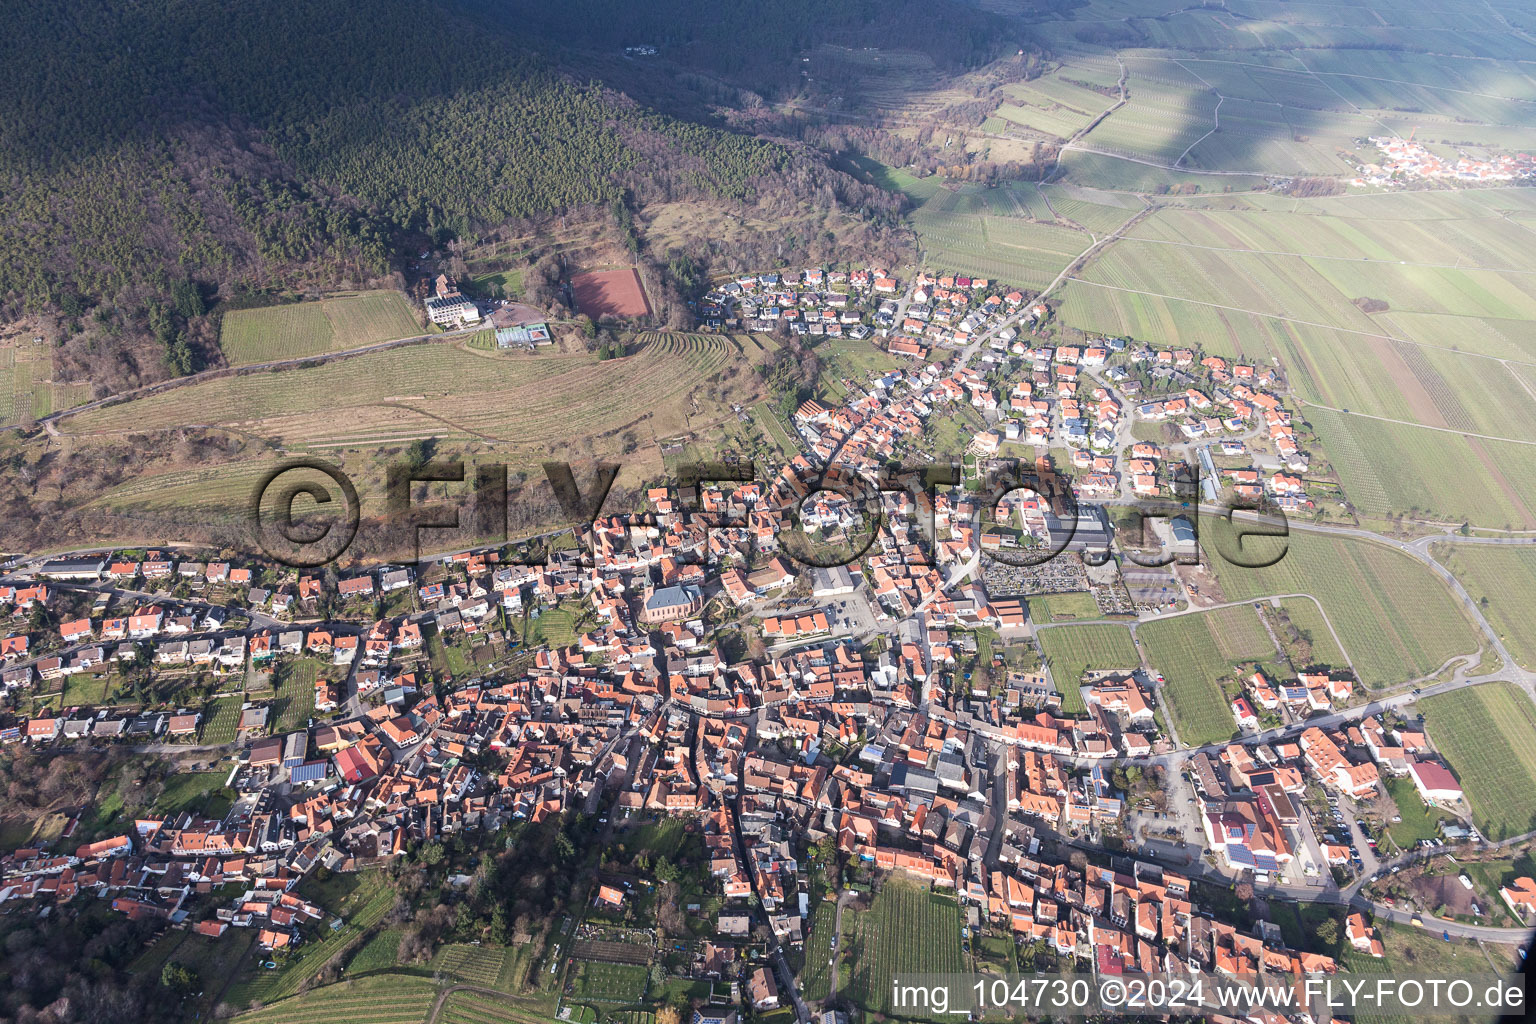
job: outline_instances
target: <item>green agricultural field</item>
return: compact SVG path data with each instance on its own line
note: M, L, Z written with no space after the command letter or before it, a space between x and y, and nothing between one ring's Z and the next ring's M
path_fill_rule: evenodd
M219 344L230 365L299 358L346 350L388 340L419 335L423 332L404 296L392 290L342 294L317 301L229 311L222 316Z
M1347 667L1348 661L1345 652L1341 651L1320 608L1315 602L1305 599L1292 599L1281 602L1281 611L1300 635L1301 642L1293 645L1279 629L1277 634L1296 668L1301 669L1315 666L1341 669Z
M1479 829L1492 841L1536 830L1536 711L1529 696L1514 684L1499 682L1470 687L1424 699L1421 703L1429 736L1459 778Z
M204 744L216 744L231 743L235 741L241 711L242 699L239 695L221 697L213 701L204 709L199 740Z
M1308 408L1305 417L1313 426L1349 500L1363 513L1377 515L1417 511L1443 521L1465 521L1479 527L1536 529L1536 466L1531 446L1481 438Z
M889 877L868 912L844 912L846 960L852 967L852 975L842 992L867 1011L891 1014L891 978L913 974L958 974L966 969L966 959L961 949L959 906L953 897L939 894L897 877Z
M373 934L363 946L354 954L345 967L347 973L354 976L359 974L394 969L398 963L399 944L403 935L403 929L381 929Z
M430 979L408 976L374 975L364 979L326 986L275 1002L234 1018L242 1024L422 1024L426 1019L436 997L437 988Z
M940 190L910 215L926 265L935 269L985 276L995 284L1040 289L1052 280L1093 241L1086 233L1055 222L1027 218L1052 216L1032 184L1017 182L994 190L975 184Z
M831 942L835 930L836 912L835 903L823 901L817 904L811 919L810 932L805 944L805 966L800 978L803 997L808 1001L813 1002L827 998L830 991L831 968L828 963L833 957Z
M1127 627L1110 624L1072 625L1039 630L1037 635L1056 687L1063 694L1062 708L1067 714L1084 710L1078 687L1087 671L1132 670L1141 666L1141 659Z
M305 727L314 713L315 681L320 674L318 662L308 657L292 661L285 661L274 667L275 699L272 712L273 728L275 732L282 733Z
M868 157L855 154L845 154L840 161L844 170L863 181L889 191L902 193L915 204L920 204L933 196L940 186L940 180L936 175L920 179L904 169L891 167Z
M432 969L454 982L495 989L500 977L507 951L500 946L482 946L461 943L443 945L432 959Z
M1228 702L1236 687L1223 688L1221 680L1233 678L1239 663L1273 658L1276 653L1254 609L1245 605L1154 621L1138 628L1137 636L1142 640L1149 663L1166 677L1162 688L1181 742L1190 747L1225 741L1237 731Z
M1536 618L1531 613L1536 607L1536 550L1518 547L1510 548L1462 543L1449 543L1435 547L1436 558L1459 578L1469 593L1478 603L1516 661L1526 668L1536 668Z
M1284 552L1272 566L1250 569L1230 562L1220 553L1224 548L1235 554L1235 542L1223 520L1211 519L1200 533L1206 556L1228 600L1252 600L1275 595L1310 594L1320 602L1366 687L1380 687L1431 675L1453 656L1475 654L1481 645L1472 621L1430 569L1409 555L1376 542L1292 530L1282 550L1274 541L1250 538L1244 545L1245 556L1262 560Z
M642 965L609 963L594 961L577 961L571 999L577 1002L597 1003L636 1004L644 998L648 980L648 968Z
M1090 593L1083 592L1031 595L1026 598L1031 620L1040 623L1050 623L1097 619L1102 616L1097 603Z

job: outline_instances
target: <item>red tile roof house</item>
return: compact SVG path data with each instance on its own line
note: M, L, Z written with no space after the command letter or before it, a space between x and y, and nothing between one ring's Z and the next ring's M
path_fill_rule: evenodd
M1427 803L1437 803L1452 802L1462 799L1463 791L1455 776L1444 766L1434 762L1424 762L1416 761L1409 764L1408 771L1422 799Z
M173 715L169 720L168 729L168 735L188 735L196 732L201 717L199 713Z
M1536 912L1536 881L1529 877L1519 877L1509 886L1500 888L1500 896L1519 919L1529 921Z
M338 593L343 597L348 597L370 595L374 593L374 582L371 575L364 575L338 581Z
M62 623L59 627L61 639L67 643L73 642L93 635L94 629L90 618L83 618Z
M752 973L748 985L748 994L754 1008L758 1010L773 1009L779 1007L779 995L776 986L767 968L759 968Z

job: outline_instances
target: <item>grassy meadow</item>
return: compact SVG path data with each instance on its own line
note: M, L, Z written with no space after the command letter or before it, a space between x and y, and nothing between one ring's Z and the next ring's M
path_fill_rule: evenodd
M308 357L424 333L405 297L396 291L373 291L341 294L319 300L229 311L222 316L219 343L228 364L235 365Z

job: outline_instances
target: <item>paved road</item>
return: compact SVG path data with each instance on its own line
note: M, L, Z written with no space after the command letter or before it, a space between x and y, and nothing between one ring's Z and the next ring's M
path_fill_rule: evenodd
M828 1003L836 999L839 989L839 980L840 963L843 955L842 932L841 923L844 909L850 898L849 894L846 890L839 895L836 905L834 919L834 938L837 944L829 970L829 986Z

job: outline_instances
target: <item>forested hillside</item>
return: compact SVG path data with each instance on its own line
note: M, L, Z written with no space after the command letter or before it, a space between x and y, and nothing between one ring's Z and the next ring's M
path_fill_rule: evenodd
M890 211L890 198L827 167L809 153L649 111L603 84L562 70L578 64L513 25L516 10L391 0L307 0L302 4L195 0L83 1L64 5L17 0L0 48L7 72L0 84L0 311L9 316L49 311L60 315L62 369L113 390L170 373L185 373L219 357L205 313L216 300L270 287L356 286L387 278L407 250L542 213L611 203L700 198L740 201L783 187L852 210ZM784 51L769 3L746 46ZM684 21L713 5L673 0L670 6L695 8Z
M664 61L706 71L766 95L801 86L801 56L817 45L909 51L925 54L943 69L956 72L981 65L1019 46L1019 23L961 0L715 0L706 4L696 0L568 0L559 4L530 0L464 0L468 6L494 20L573 46L613 51L640 46L654 47ZM1041 10L1070 6L1070 0L1039 0Z

